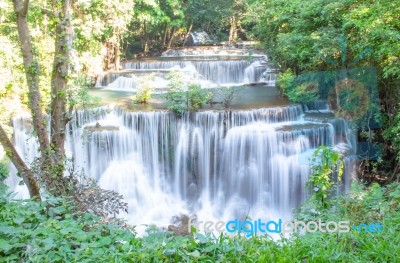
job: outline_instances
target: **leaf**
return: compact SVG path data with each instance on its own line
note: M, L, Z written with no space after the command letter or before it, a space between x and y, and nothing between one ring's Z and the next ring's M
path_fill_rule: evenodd
M25 221L25 218L19 217L15 218L14 217L13 222L18 225L19 225Z
M202 234L198 233L197 235L196 233L196 238L198 239L200 243L206 243L208 242L207 237Z
M218 245L214 245L216 244L208 246L204 249L204 252L210 252L218 248Z
M66 211L66 208L63 206L58 206L60 207L56 207L52 209L53 211L56 215L60 215Z
M14 247L10 245L8 241L1 239L0 240L0 251L4 252L5 253L6 253L12 249Z
M200 252L197 250L194 251L190 253L188 253L186 254L195 258L199 258L200 256Z

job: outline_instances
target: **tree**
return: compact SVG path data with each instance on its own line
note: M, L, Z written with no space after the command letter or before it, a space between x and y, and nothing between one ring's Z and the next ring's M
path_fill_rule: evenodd
M20 157L18 153L9 139L3 127L0 122L0 142L3 146L8 156L18 171L28 189L29 193L31 197L40 200L40 190L37 182L32 172Z
M39 80L40 72L40 67L38 61L38 55L33 45L28 22L29 0L14 0L13 5L16 16L16 21L18 33L18 39L20 44L27 84L29 91L29 102L34 128L39 142L42 161L42 170L48 172L42 175L49 191L59 194L59 189L55 189L55 181L63 177L65 156L64 141L65 143L65 126L69 120L66 110L67 91L67 85L69 70L72 33L70 11L70 4L69 0L57 1L52 10L42 9L45 14L55 21L55 46L53 68L53 72L51 78L51 97L50 124L50 135L47 129L47 119L43 111ZM9 152L9 156L27 185L31 196L39 197L38 184L32 173L15 150L2 127L0 127L0 141L5 148Z
M254 33L261 41L270 58L283 72L290 68L296 76L310 71L325 72L329 70L348 70L359 67L373 67L377 71L380 105L371 104L371 108L377 108L381 107L383 115L383 124L369 140L380 143L383 150L382 155L385 160L381 165L388 177L392 177L394 170L396 174L400 169L400 163L393 158L399 155L400 145L392 145L397 142L398 120L396 116L399 110L400 80L400 44L399 40L400 22L400 9L398 4L389 0L380 0L376 1L368 0L357 1L353 0L317 0L305 1L295 0L291 1L279 0L251 0L251 7L253 20L258 22ZM367 160L365 166L368 171L372 167ZM370 131L369 127L364 128ZM375 113L380 111L375 109Z

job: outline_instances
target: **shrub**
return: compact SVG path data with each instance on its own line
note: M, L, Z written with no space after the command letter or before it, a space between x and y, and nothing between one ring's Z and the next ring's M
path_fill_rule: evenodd
M206 103L212 98L212 93L205 90L199 85L195 84L191 84L188 88L187 95L188 105L188 109L196 111L203 108Z
M137 92L134 96L134 102L146 104L151 98L151 94L153 90L152 83L153 80L154 82L155 74L156 73L152 73L152 74L145 76L141 78L137 81Z
M235 97L237 92L237 88L235 87L220 87L219 90L222 96L222 102L224 106L225 109L228 109L230 106L232 102Z
M298 103L305 103L314 101L318 99L319 95L319 90L318 86L319 86L318 82L311 82L297 83L296 79L296 75L292 73L291 69L289 69L278 76L277 84L281 91L283 95L287 96L290 101Z
M290 100L294 102L300 103L304 103L311 102L317 100L319 96L318 95L319 92L318 87L318 83L316 82L306 82L295 86L290 89L287 94L289 99Z
M325 146L320 146L314 153L312 159L311 158L312 173L309 178L308 185L312 187L315 197L320 203L324 208L328 207L328 197L332 188L334 185L334 176L337 175L337 181L340 182L341 177L343 173L344 164L339 153L335 152L329 148Z
M279 75L276 82L278 87L279 87L283 95L287 96L288 94L289 89L292 87L296 78L291 69L287 69L284 73L279 74Z
M101 100L99 97L93 96L89 94L89 89L92 85L90 80L86 77L78 76L72 80L70 86L68 90L68 103L70 108L78 107L79 108L93 108L99 106Z
M5 160L3 159L4 160L0 160L0 182L7 178L9 174L9 171L8 166Z
M212 97L212 93L205 90L198 84L188 84L188 87L186 89L186 84L183 82L181 72L172 71L168 77L169 82L168 87L168 91L166 95L167 105L168 109L180 115L186 110L191 110L196 111L203 108L206 103L209 102Z
M184 89L184 84L183 82L181 73L177 71L171 71L168 76L168 91L166 95L167 105L168 109L172 111L178 115L181 115L185 109L185 106L187 103L186 95Z

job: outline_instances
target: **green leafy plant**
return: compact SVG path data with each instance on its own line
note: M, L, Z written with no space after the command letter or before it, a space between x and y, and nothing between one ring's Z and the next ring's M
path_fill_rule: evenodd
M87 108L91 108L99 106L100 102L100 98L89 94L89 89L92 85L90 80L84 76L77 76L71 80L69 89L68 90L68 103L70 108L72 108L76 107L85 109Z
M296 78L296 76L292 71L291 69L287 69L286 71L278 75L278 77L276 83L277 85L280 89L282 93L282 94L287 96L289 90L293 85Z
M289 100L294 102L301 103L305 103L314 101L318 99L318 83L316 82L305 82L307 83L302 83L295 86L290 89L287 93Z
M137 92L134 96L134 102L146 104L151 98L151 94L153 90L152 83L153 82L155 77L155 73L152 73L152 74L145 76L141 78L137 81Z
M8 166L5 160L3 159L4 160L0 160L0 182L7 178L9 174L9 171Z
M168 109L172 111L178 115L180 115L184 112L187 101L184 89L184 84L183 82L181 73L177 71L172 71L168 74L167 78L169 82L168 87L168 91L166 95L167 105Z
M225 109L228 109L232 103L232 102L235 97L237 93L237 88L235 87L222 87L218 89L218 91L221 95L223 104Z
M187 84L183 82L183 78L180 72L172 71L168 76L169 83L168 86L168 91L166 97L168 109L180 115L186 110L190 110L195 111L199 110L203 108L207 102L209 102L213 95L212 93L208 91L203 89L200 85L196 84L188 84L188 87L186 87Z
M139 238L132 227L106 223L93 214L76 212L73 206L66 199L47 196L45 201L39 202L28 200L12 200L12 195L0 190L0 262L161 262L296 262L305 258L312 262L396 262L398 258L397 252L400 248L400 237L398 233L398 222L400 222L400 183L393 183L384 187L375 184L368 187L361 184L353 184L349 195L335 196L330 202L335 205L328 209L322 209L313 202L307 202L296 216L297 219L318 221L320 219L324 222L343 220L348 220L353 224L383 222L384 231L380 233L360 233L355 230L349 232L333 234L325 232L307 233L303 235L294 235L289 239L283 237L275 241L266 235L250 237L206 234L196 231L191 235L181 236L165 231L159 231L155 226L149 227L146 236Z
M307 185L313 189L315 197L325 209L329 205L328 201L328 197L334 184L334 176L337 175L337 182L340 182L343 172L344 168L344 164L339 153L335 152L329 148L325 146L320 146L314 153L311 159L311 165L312 173L309 178Z
M212 93L205 90L199 85L195 84L190 84L192 85L189 85L187 93L188 107L191 110L196 111L203 108L206 103L213 97Z

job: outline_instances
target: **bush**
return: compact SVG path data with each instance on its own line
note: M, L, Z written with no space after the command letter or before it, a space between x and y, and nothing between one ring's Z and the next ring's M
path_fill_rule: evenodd
M134 102L146 104L151 98L151 94L153 90L153 88L151 84L155 77L155 73L153 73L151 74L146 76L139 79L137 85L137 92L134 96Z
M314 101L319 98L319 90L318 86L319 86L318 82L311 82L297 83L295 76L289 68L287 71L279 75L277 80L277 84L281 91L283 95L287 96L290 101L298 103L305 103Z
M135 241L133 232L129 229L124 229L115 225L101 223L100 218L89 213L75 213L73 207L64 199L47 196L46 201L36 202L29 200L21 200L13 201L3 192L0 199L0 262L7 262L107 262L124 255Z
M329 148L325 146L320 146L314 153L311 161L312 173L309 178L307 185L311 186L313 190L315 197L318 201L324 208L328 207L328 197L333 186L335 185L334 180L335 174L337 177L337 181L340 182L343 172L344 168L344 164L339 153L335 152Z
M289 90L287 94L289 99L290 100L297 103L306 103L311 102L317 100L319 96L318 95L319 90L318 89L318 83L316 82L306 82L295 86Z
M191 84L188 88L187 95L188 105L188 109L196 111L203 108L206 103L212 98L212 93L205 90L199 85L193 84Z
M9 171L7 163L4 159L2 160L0 160L0 182L1 182L8 177L9 173Z
M181 73L176 71L172 71L168 76L169 83L168 86L169 89L166 95L167 105L168 109L180 115L186 110L191 110L196 111L202 109L205 105L212 97L212 93L205 90L198 84L188 84L188 86L183 82Z
M217 90L221 93L222 97L222 102L224 106L225 109L228 109L230 106L232 102L235 97L237 92L237 88L235 87L222 87Z
M289 69L284 72L284 73L279 74L276 83L277 85L280 89L283 95L287 96L288 94L289 89L292 87L296 78L291 69Z
M68 90L68 103L70 108L72 108L76 107L85 109L88 108L93 108L99 106L101 100L99 97L93 96L89 94L89 89L92 85L90 80L86 77L78 76L72 80L70 86Z

